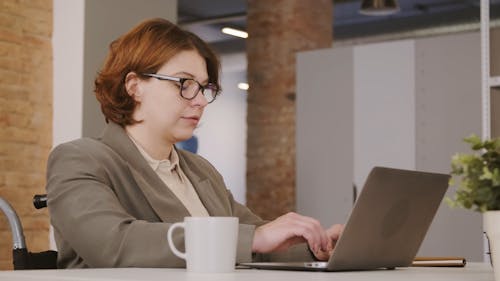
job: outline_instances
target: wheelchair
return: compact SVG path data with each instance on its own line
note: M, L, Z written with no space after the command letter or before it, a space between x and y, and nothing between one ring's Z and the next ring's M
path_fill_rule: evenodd
M7 201L0 197L0 208L6 217L8 221L12 233L13 247L12 251L14 270L35 269L57 269L57 251L48 250L48 251L34 253L27 250L21 222L17 214L11 205ZM36 209L39 209L47 207L47 197L45 193L44 195L35 195L33 198L33 204Z

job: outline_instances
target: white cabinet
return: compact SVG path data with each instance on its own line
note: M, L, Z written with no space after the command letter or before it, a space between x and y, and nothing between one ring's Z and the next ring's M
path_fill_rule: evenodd
M479 31L450 35L319 50L300 53L297 60L297 209L301 213L317 217L327 226L334 219L339 220L349 211L348 198L352 191L352 182L361 188L370 169L376 165L449 173L451 157L457 152L468 150L462 140L466 135L481 133L481 94L480 36ZM450 209L444 202L438 212L418 255L451 255L464 256L473 261L483 261L482 221L480 214L458 209ZM451 187L448 196L455 193Z

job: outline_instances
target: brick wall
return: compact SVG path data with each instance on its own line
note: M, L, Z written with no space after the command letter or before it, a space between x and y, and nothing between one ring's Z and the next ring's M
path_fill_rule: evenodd
M248 131L247 138L247 205L263 218L272 219L287 212L295 210L295 71L295 56L297 51L332 47L332 13L333 5L331 0L306 1L302 0L248 0L247 29L249 36L246 43L248 64L247 77L249 82L247 120Z
M46 161L52 142L52 47L51 43L52 29L52 0L0 0L0 196L9 201L16 210L22 221L28 249L32 251L48 250L49 245L48 236L49 226L47 210L39 211L32 206L31 199L35 193L44 193ZM9 226L4 216L0 214L0 269L12 269L12 241Z

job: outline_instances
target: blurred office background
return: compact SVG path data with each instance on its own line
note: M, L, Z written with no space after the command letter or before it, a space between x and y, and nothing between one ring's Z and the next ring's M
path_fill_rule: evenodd
M448 173L451 154L466 150L460 139L471 133L481 134L479 0L399 0L399 11L377 16L360 14L361 0L270 1L218 0L2 0L0 4L0 168L0 195L10 201L21 216L29 249L36 252L49 248L49 225L47 211L34 210L31 204L32 194L44 192L46 159L52 147L75 138L97 136L105 124L93 94L93 80L112 40L145 18L164 17L196 33L214 47L221 57L223 94L208 108L197 132L198 152L218 168L235 198L268 219L293 210L319 218L324 225L345 220L353 200L353 184L360 190L371 166L380 165ZM470 260L483 260L481 216L442 205L419 254L465 256ZM500 0L491 0L491 59L492 75L500 76L499 30ZM4 217L0 218L0 268L12 268L10 231ZM492 136L498 136L500 131L498 89L492 89ZM221 33L225 26L249 32L249 37L245 39Z

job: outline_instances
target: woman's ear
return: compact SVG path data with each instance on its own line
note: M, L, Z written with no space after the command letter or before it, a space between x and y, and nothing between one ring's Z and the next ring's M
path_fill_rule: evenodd
M125 80L125 88L128 94L129 95L135 99L135 101L140 102L141 98L140 85L140 81L141 81L136 72L130 72L126 75Z

